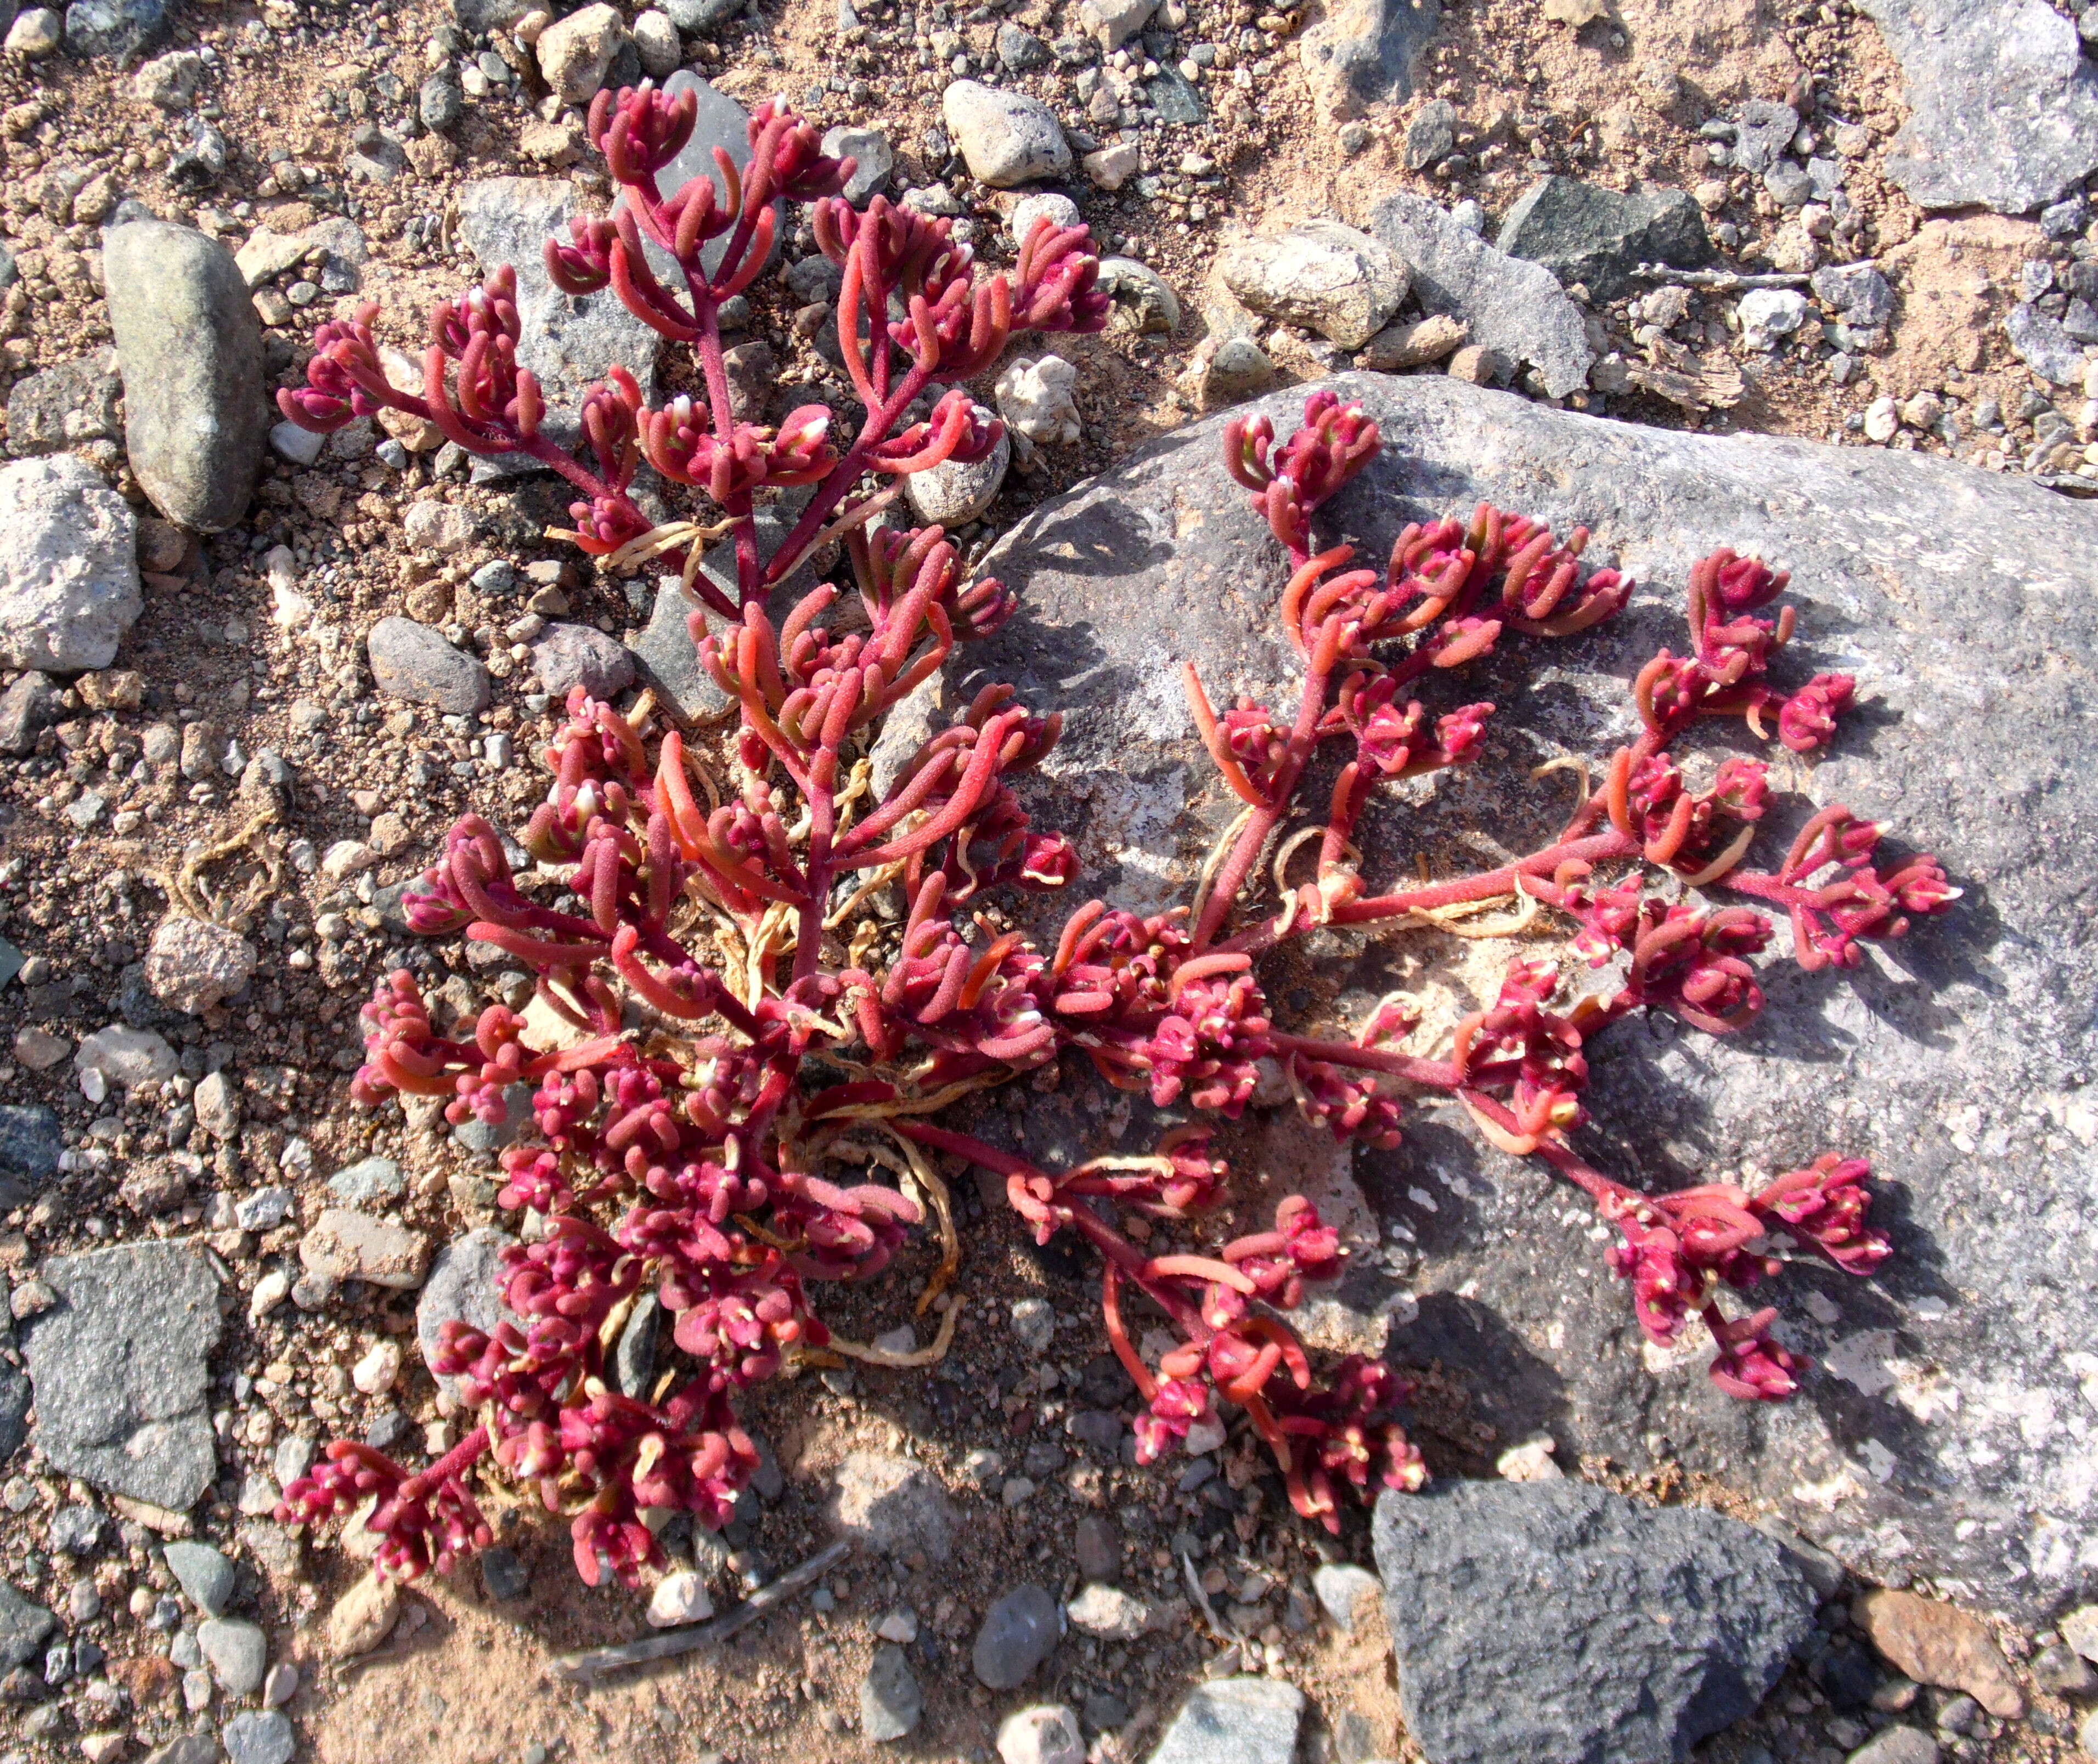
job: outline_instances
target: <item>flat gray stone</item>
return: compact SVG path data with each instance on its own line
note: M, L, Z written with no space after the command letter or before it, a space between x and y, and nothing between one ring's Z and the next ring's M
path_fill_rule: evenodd
M115 659L119 644L144 608L136 555L136 523L129 507L98 472L77 457L64 454L0 467L0 660L10 666L68 673L106 668Z
M676 158L656 174L659 195L668 197L696 175L719 180L713 153L717 146L726 150L740 172L749 163L752 150L748 131L748 113L735 98L687 69L680 69L662 84L665 94L674 99L688 90L696 94L696 112L693 134ZM743 0L698 0L699 7L713 9L712 16L689 24L678 10L665 7L682 32L702 30L739 10ZM673 287L683 287L669 256L650 242L646 244L650 262L659 275L671 275ZM718 269L730 239L726 233L702 249L701 262L710 275ZM782 238L792 235L792 228L779 227L770 263L779 256ZM775 204L775 216L784 217L784 204Z
M268 1639L260 1626L247 1621L213 1618L200 1626L197 1637L200 1648L224 1693L235 1699L250 1695L260 1688L268 1663Z
M365 1207L380 1201L399 1198L406 1191L406 1179L396 1161L376 1155L366 1157L335 1173L327 1182L331 1195L348 1206Z
M2005 317L2003 327L2016 353L2033 372L2059 386L2079 385L2089 352L2061 323L2030 302L2020 302Z
M169 520L199 532L216 533L236 524L246 512L274 414L265 397L261 324L232 254L223 244L189 228L158 222L136 222L106 230L103 244L110 323L125 386L126 451L134 472L156 508Z
M1686 1757L1692 1744L1751 1714L1813 1626L1815 1599L1775 1542L1753 1527L1701 1508L1648 1508L1587 1483L1446 1481L1415 1496L1387 1491L1376 1506L1375 1542L1407 1730L1433 1764L1498 1764L1516 1758L1626 1764Z
M972 1645L972 1662L977 1679L994 1690L1012 1689L1024 1683L1054 1649L1063 1629L1063 1614L1054 1596L1039 1586L1024 1584L1002 1595L989 1608Z
M1387 101L1398 104L1411 95L1415 64L1440 24L1439 0L1345 0L1328 8L1323 20L1301 33L1299 55L1322 111L1335 119L1361 115L1370 105Z
M178 1538L165 1544L164 1553L167 1565L192 1604L210 1617L222 1617L231 1604L237 1577L233 1563L219 1550L202 1543Z
M1290 1764L1296 1755L1298 1730L1306 1700L1302 1692L1284 1681L1262 1677L1245 1676L1219 1679L1198 1687L1188 1696L1151 1757L1149 1764Z
M243 1712L226 1723L220 1735L230 1764L289 1764L296 1749L296 1732L289 1718L279 1709Z
M106 345L86 356L20 378L9 392L7 406L8 451L19 457L67 449L93 439L116 439L122 431L118 406L122 390L115 351Z
M0 1670L11 1670L33 1658L45 1639L57 1625L50 1611L24 1597L11 1583L0 1580Z
M878 1646L858 1691L862 1731L867 1739L879 1743L901 1740L915 1731L922 1718L924 1698L903 1648L890 1643Z
M1712 262L1714 253L1697 204L1687 191L1666 189L1626 193L1556 173L1538 180L1508 211L1494 244L1499 252L1544 265L1565 287L1583 283L1596 301L1611 300L1642 284L1632 273L1641 263L1657 262L1696 269Z
M1408 269L1414 292L1427 312L1452 314L1465 321L1470 340L1533 366L1549 396L1560 397L1585 386L1594 355L1587 343L1583 315L1551 270L1490 245L1429 199L1402 193L1388 197L1374 212L1371 230Z
M1859 0L1903 66L1908 119L1892 143L1885 160L1886 176L1929 210L1979 205L2008 213L2023 214L2057 200L2098 166L2098 69L2081 50L2076 24L2039 0Z
M25 1324L25 1358L36 1395L36 1443L55 1468L105 1490L181 1512L195 1502L216 1474L217 1453L207 1408L206 1357L220 1337L219 1287L202 1254L187 1244L141 1244L50 1258L40 1271L60 1301Z
M608 701L632 685L635 676L635 657L615 638L591 627L568 622L552 623L529 647L533 668L542 689L563 700L575 686L581 686L593 698Z
M366 647L374 679L380 691L397 698L430 705L447 714L468 715L486 708L493 696L493 686L487 669L478 659L452 646L437 630L396 614L379 621L368 634Z
M703 609L697 598L686 590L678 577L659 577L651 619L634 643L633 652L649 683L678 717L688 722L709 722L728 714L736 703L715 681L700 662L697 645L690 631L689 617Z
M83 57L121 60L134 55L166 34L169 10L167 0L74 0L65 14L65 39L68 50Z
M459 1321L489 1334L505 1319L516 1321L502 1304L502 1252L517 1240L498 1228L482 1226L468 1231L441 1248L433 1260L416 1305L416 1341L427 1366L438 1347L440 1329L446 1321ZM437 1382L448 1391L456 1389L456 1378L440 1377Z
M1419 1295L1420 1316L1391 1330L1395 1363L1442 1363L1503 1440L1550 1432L1563 1460L1604 1452L1635 1473L1664 1459L1775 1501L1786 1523L1871 1578L1898 1570L1964 1581L1978 1605L2052 1617L2083 1584L2080 1540L2098 1530L2098 1497L2079 1477L2080 1358L2098 1332L2098 1262L2082 1218L2098 1177L2088 1076L2098 1071L2098 947L2085 937L2084 878L2098 871L2098 778L2081 759L2082 681L2098 670L2098 533L2087 509L2030 483L1928 457L1771 437L1669 433L1550 409L1442 377L1346 375L1326 383L1380 423L1385 450L1314 522L1321 546L1346 538L1380 564L1402 525L1494 504L1594 533L1587 559L1627 568L1642 585L1626 613L1573 640L1514 646L1422 697L1438 709L1479 699L1507 706L1484 760L1365 829L1368 881L1412 874L1415 853L1455 865L1481 828L1510 849L1535 849L1562 825L1568 797L1529 768L1556 753L1606 756L1633 728L1629 682L1661 645L1681 648L1683 584L1697 559L1726 544L1793 569L1800 622L1780 678L1837 669L1855 674L1864 708L1811 766L1789 772L1752 858L1774 863L1807 814L1837 801L1883 821L1904 849L1935 851L1967 897L1845 974L1802 973L1785 959L1787 926L1759 968L1769 1007L1747 1032L1719 1039L1639 1018L1594 1037L1579 1150L1624 1179L1666 1187L1796 1167L1827 1149L1872 1159L1897 1254L1869 1281L1797 1260L1753 1297L1778 1308L1783 1339L1818 1362L1789 1404L1738 1403L1711 1386L1700 1352L1648 1369L1624 1284L1567 1218L1574 1195L1541 1169L1487 1148L1441 1110L1414 1112L1398 1149L1354 1154L1354 1175L1378 1212L1389 1259L1365 1271ZM1216 691L1294 694L1297 660L1268 621L1287 562L1222 467L1222 416L1178 431L1029 514L981 564L1019 595L1015 619L950 664L949 703L996 680L1067 717L1060 746L1015 788L1038 823L1071 836L1086 867L1080 894L1015 913L1052 942L1074 898L1155 910L1179 900L1236 808L1196 739L1176 677L1192 659ZM1111 1150L1104 1127L1062 1128L1046 1104L1025 1128L1064 1165ZM1332 974L1372 998L1393 985L1387 943ZM1295 428L1306 388L1232 412ZM1714 726L1712 753L1754 745Z
M516 359L539 376L548 412L542 432L566 446L579 434L577 414L586 392L617 365L633 374L647 402L655 402L657 334L628 311L609 287L586 296L571 296L555 288L546 275L543 252L547 239L568 236L570 220L579 212L574 186L566 178L497 178L470 181L459 190L459 236L486 274L506 262L516 270L520 333ZM501 469L539 470L536 462L527 460L520 467L507 461L489 462Z
M0 1171L15 1172L40 1179L56 1174L64 1145L62 1130L55 1112L43 1105L0 1104Z

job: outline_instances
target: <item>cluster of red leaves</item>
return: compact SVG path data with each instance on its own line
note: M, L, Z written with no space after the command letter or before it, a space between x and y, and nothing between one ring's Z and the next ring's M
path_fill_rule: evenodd
M1853 686L1824 675L1788 696L1767 679L1793 618L1757 619L1784 578L1723 551L1692 573L1688 656L1657 656L1635 684L1644 730L1550 845L1499 871L1372 896L1355 870L1357 827L1378 784L1475 761L1495 707L1469 703L1431 717L1412 690L1513 641L1565 639L1620 612L1634 586L1534 520L1494 510L1405 529L1383 571L1349 568L1350 547L1310 555L1312 517L1378 453L1376 424L1324 392L1279 447L1265 418L1230 426L1227 460L1292 562L1276 611L1304 665L1293 714L1245 700L1218 713L1191 667L1185 682L1196 725L1244 814L1188 907L1148 917L1086 902L1045 953L987 911L999 889L1057 890L1079 873L1069 842L1032 824L1012 783L1052 748L1061 726L994 686L920 747L877 801L857 760L890 707L1016 609L996 581L970 581L944 533L873 525L889 497L862 484L981 454L999 439L957 384L993 365L1013 329L1091 330L1105 312L1084 231L1037 226L1012 275L983 279L945 222L836 195L849 173L796 117L767 104L751 120L752 160L661 196L654 181L691 136L692 107L643 88L599 99L590 126L626 199L547 247L549 274L573 292L608 287L661 334L694 346L708 391L650 410L621 371L586 398L581 428L595 472L546 438L507 270L434 314L419 397L385 382L369 314L324 329L292 419L324 429L384 406L415 411L474 452L530 454L577 485L575 542L607 560L668 555L627 492L640 460L712 499L738 551L738 596L698 585L726 625L692 621L703 663L739 708L722 784L675 731L659 733L578 690L544 757L554 781L521 843L561 884L518 875L494 830L469 815L406 902L419 933L467 932L532 972L559 1045L529 1046L524 1016L494 1005L457 1035L441 1034L411 975L392 975L370 1005L359 1101L443 1095L450 1120L502 1120L512 1086L531 1086L534 1133L504 1152L501 1205L538 1214L537 1232L505 1253L500 1327L447 1326L435 1361L481 1424L422 1472L346 1444L287 1491L284 1516L308 1520L370 1503L384 1572L410 1577L486 1542L470 1482L494 1467L570 1516L579 1573L638 1577L669 1511L720 1525L757 1462L735 1395L830 1341L810 1287L877 1275L945 1191L933 1159L991 1170L1039 1241L1069 1231L1097 1253L1108 1336L1139 1390L1139 1458L1222 1436L1227 1404L1271 1450L1297 1510L1336 1528L1340 1490L1419 1486L1425 1470L1391 1413L1405 1389L1387 1366L1355 1356L1319 1371L1288 1317L1341 1266L1339 1238L1301 1196L1215 1253L1143 1248L1130 1214L1175 1229L1222 1198L1230 1175L1201 1125L1174 1129L1153 1152L1051 1171L936 1121L950 1100L1081 1050L1108 1082L1169 1106L1236 1118L1271 1073L1336 1138L1394 1145L1411 1099L1454 1096L1497 1147L1547 1159L1623 1232L1611 1255L1649 1335L1669 1341L1698 1315L1718 1343L1714 1381L1744 1398L1786 1395L1799 1362L1769 1338L1770 1310L1729 1319L1714 1295L1772 1274L1788 1241L1866 1275L1889 1253L1868 1218L1865 1165L1828 1156L1753 1194L1725 1183L1649 1196L1576 1156L1589 1038L1631 1011L1663 1008L1713 1033L1738 1029L1763 1003L1751 963L1773 929L1752 907L1698 905L1687 891L1722 886L1786 909L1802 965L1844 964L1955 896L1929 857L1874 867L1880 829L1834 807L1813 818L1775 874L1740 867L1771 795L1760 762L1733 758L1694 790L1667 748L1696 718L1733 714L1804 753L1827 739ZM1524 959L1438 1059L1404 1051L1415 1016L1392 1000L1347 1041L1278 1028L1258 976L1265 953L1310 928L1440 919L1525 895L1570 917L1578 955L1620 969L1621 989L1556 1011L1557 970ZM847 446L815 406L767 430L730 416L717 312L763 265L780 198L814 203L816 237L843 270L838 330L865 420ZM679 1360L649 1393L620 1393L609 1367L620 1330L644 1291L671 1314ZM1286 880L1304 774L1323 743L1344 749L1309 879ZM827 538L842 541L857 603L821 586L775 625L766 594ZM757 550L755 498L785 485L814 487L797 526L769 558ZM1135 1304L1176 1344L1148 1359L1124 1321ZM891 885L906 903L900 928L858 912ZM1276 911L1244 918L1276 844ZM908 406L937 384L956 388L899 433ZM675 292L649 266L652 243L682 272Z

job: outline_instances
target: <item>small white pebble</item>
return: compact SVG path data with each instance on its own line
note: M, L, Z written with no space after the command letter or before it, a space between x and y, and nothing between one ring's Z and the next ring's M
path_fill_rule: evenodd
M402 1362L402 1349L390 1339L377 1342L353 1369L352 1380L356 1388L365 1395L377 1396L391 1389L400 1372Z

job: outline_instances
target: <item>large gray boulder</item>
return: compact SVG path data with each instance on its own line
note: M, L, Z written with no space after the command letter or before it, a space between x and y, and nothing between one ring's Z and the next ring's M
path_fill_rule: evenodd
M37 1444L54 1468L110 1492L181 1512L204 1492L216 1469L216 1446L207 1406L207 1357L220 1336L219 1285L201 1252L187 1244L143 1243L49 1259L40 1272L60 1302L28 1322L24 1355L35 1394Z
M1571 781L1530 770L1565 753L1605 757L1636 728L1628 682L1660 646L1683 648L1682 589L1694 560L1726 543L1793 569L1801 621L1782 678L1849 670L1863 701L1826 756L1808 766L1774 755L1777 805L1754 857L1773 864L1808 813L1838 801L1885 821L1906 847L1936 851L1967 897L1848 973L1802 974L1775 949L1763 966L1769 1008L1746 1033L1716 1040L1664 1020L1629 1020L1595 1038L1582 1153L1626 1179L1664 1187L1790 1168L1828 1148L1872 1159L1898 1254L1870 1281L1802 1260L1756 1295L1780 1308L1780 1336L1819 1362L1789 1404L1743 1405L1710 1385L1700 1352L1649 1357L1579 1197L1537 1166L1488 1149L1452 1110L1416 1110L1400 1147L1355 1158L1386 1237L1381 1279L1420 1293L1419 1319L1392 1333L1395 1362L1448 1367L1503 1444L1547 1430L1566 1458L1600 1451L1634 1471L1665 1462L1713 1474L1780 1503L1788 1519L1863 1570L1956 1578L1986 1602L2048 1611L2094 1585L2098 1512L2082 1419L2098 1313L2087 1213L2098 1185L2095 946L2085 897L2098 862L2098 779L2080 752L2098 624L2098 530L2084 507L2027 484L1932 459L1779 438L1667 433L1573 415L1442 378L1359 375L1328 383L1376 417L1385 450L1318 518L1320 544L1347 536L1380 564L1403 523L1495 502L1595 533L1588 560L1620 564L1644 585L1624 616L1573 640L1519 645L1420 694L1435 710L1481 699L1502 705L1477 766L1417 787L1366 833L1368 880L1459 871L1494 849L1538 849L1565 820ZM1020 593L1020 612L1003 630L960 652L947 703L995 678L1067 717L1064 742L1022 791L1041 818L1074 835L1087 871L1073 899L1022 907L1050 931L1085 893L1152 910L1179 898L1235 810L1195 738L1176 673L1192 657L1219 702L1243 690L1294 704L1296 665L1271 623L1286 562L1220 464L1221 417L1181 430L1034 512L984 564ZM1552 955L1563 924L1516 946L1324 939L1312 965L1325 1005L1297 977L1273 981L1282 1025L1353 1027L1379 994L1402 988L1449 1020L1492 994L1508 952ZM1686 750L1694 768L1752 741L1718 727ZM1234 411L1295 426L1302 389Z
M1618 1494L1578 1481L1451 1481L1420 1495L1386 1493L1376 1511L1375 1541L1407 1731L1433 1764L1500 1764L1519 1758L1547 1764L1648 1764L1687 1757L1692 1744L1750 1715L1812 1628L1816 1600L1808 1583L1773 1538L1744 1523L1704 1509L1642 1507Z
M223 244L191 229L156 221L138 221L111 229L104 234L104 263L110 323L125 386L126 449L133 472L157 509L171 521L211 533L233 525L244 516L259 472L272 413L264 393L261 325L233 255Z
M2008 213L2026 213L2064 195L2098 165L2098 70L2081 50L2076 23L2041 0L1859 0L1902 65L1907 118L1885 160L1887 176L1921 206L1933 210L1981 205Z

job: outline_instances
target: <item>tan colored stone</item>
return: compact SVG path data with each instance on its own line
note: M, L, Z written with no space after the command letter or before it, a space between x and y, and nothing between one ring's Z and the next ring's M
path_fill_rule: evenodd
M1389 327L1369 340L1356 359L1357 367L1374 371L1391 372L1442 361L1466 343L1469 329L1465 321L1448 314L1435 314L1413 323Z
M326 1641L329 1653L336 1659L353 1659L379 1646L392 1630L399 1617L402 1599L398 1586L369 1572L338 1599L327 1619Z
M1977 1617L1958 1608L1909 1592L1881 1588L1864 1595L1852 1605L1852 1617L1881 1655L1898 1670L1917 1682L1969 1692L1992 1714L2010 1719L2023 1714L2025 1704L2013 1674L1989 1629Z

